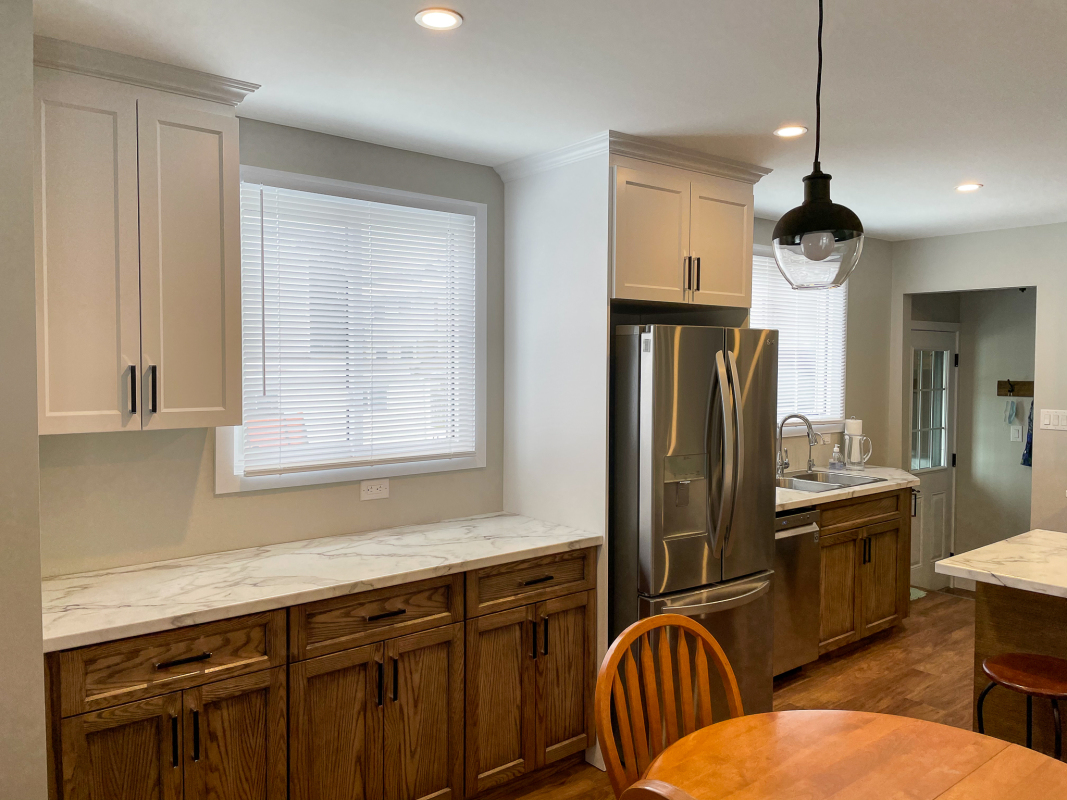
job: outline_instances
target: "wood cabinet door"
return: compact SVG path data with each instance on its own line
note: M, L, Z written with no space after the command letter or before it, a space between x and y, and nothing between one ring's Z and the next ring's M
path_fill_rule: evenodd
M451 625L385 642L386 691L384 721L384 796L386 800L458 799L463 795L464 686L463 623Z
M684 173L669 171L640 171L617 165L615 172L614 218L613 231L613 297L622 299L685 302L688 294L686 259L689 253L690 223L690 180Z
M36 147L34 172L39 433L48 434L140 429L141 424L134 383L139 377L140 319L137 188L137 130L136 101L131 95L109 89L109 82L63 73L35 80Z
M865 636L896 624L902 620L907 606L907 597L902 598L902 593L910 591L908 555L906 550L902 553L902 526L900 520L867 527L864 532L865 543L861 553L862 564L860 586L862 605L862 626L860 635Z
M63 800L182 800L182 694L178 692L67 718L62 721Z
M378 800L382 797L384 680L383 658L385 646L381 643L320 657L291 665L289 685L290 761L290 800Z
M540 648L539 627L535 622L533 604L468 620L466 624L466 796L470 797L533 770L535 762L534 726L535 722L534 664Z
M287 787L286 668L280 667L183 691L185 755L185 800L286 800Z
M863 549L862 540L863 529L859 528L821 537L820 614L820 652L823 653L859 639L862 620L861 597L858 588Z
M595 619L595 590L574 594L537 604L535 611L535 621L538 626L538 654L535 664L535 683L537 722L535 727L536 767L542 767L592 746L594 739L592 714L595 671L596 624Z
M709 176L702 176L691 183L691 214L690 253L694 261L691 302L718 306L751 307L753 199L753 186L741 182Z
M153 100L139 100L138 105L138 145L141 260L142 428L149 429L228 426L241 424L241 341L238 119Z

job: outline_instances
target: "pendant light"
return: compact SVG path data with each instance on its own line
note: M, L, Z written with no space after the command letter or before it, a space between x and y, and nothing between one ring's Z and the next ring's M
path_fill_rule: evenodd
M826 289L842 286L859 261L864 239L862 223L853 211L830 200L830 175L822 172L820 166L821 111L823 0L819 0L818 49L818 72L816 94L816 124L815 155L812 173L804 178L804 202L784 215L775 226L773 233L773 254L780 272L794 289Z

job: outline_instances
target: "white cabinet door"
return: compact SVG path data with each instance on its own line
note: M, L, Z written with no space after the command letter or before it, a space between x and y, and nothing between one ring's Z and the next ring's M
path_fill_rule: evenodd
M751 307L753 199L752 185L705 175L692 181L691 202L691 227L690 242L695 274L691 301L699 304L742 307Z
M623 299L683 302L687 301L687 257L689 253L690 225L690 179L685 173L672 174L666 171L640 171L617 165L615 172L613 275L613 297Z
M241 424L241 357L238 120L161 101L138 101L141 267L142 357L144 429L228 426Z
M36 88L35 219L39 433L48 434L139 429L140 421L133 384L137 376L140 349L139 316L136 103L132 97L108 90L108 84L60 76L39 82Z

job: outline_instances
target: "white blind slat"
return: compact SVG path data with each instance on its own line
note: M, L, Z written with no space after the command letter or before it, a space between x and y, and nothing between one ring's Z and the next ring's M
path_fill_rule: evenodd
M750 325L755 328L779 329L778 420L793 412L803 413L813 422L828 423L839 422L844 419L847 311L847 285L831 290L793 290L781 275L773 258L756 255L753 259L752 307L750 314Z
M468 456L475 452L476 407L475 320L475 217L468 215L319 194L245 182L241 189L242 235L243 386L245 426L237 438L236 471L251 475Z

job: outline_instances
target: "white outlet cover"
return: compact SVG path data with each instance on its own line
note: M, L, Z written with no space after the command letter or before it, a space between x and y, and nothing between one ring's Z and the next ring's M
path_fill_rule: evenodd
M360 488L360 500L371 500L384 499L389 497L389 479L377 479L361 481Z

